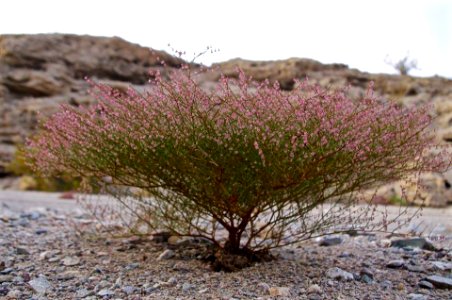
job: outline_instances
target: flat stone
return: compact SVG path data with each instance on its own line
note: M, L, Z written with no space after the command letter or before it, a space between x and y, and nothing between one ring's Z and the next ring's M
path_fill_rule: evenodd
M0 275L0 283L7 282L12 282L14 278L14 276L12 275Z
M170 250L171 249L167 249L165 250L158 256L157 261L159 261L169 259L173 257L174 257L175 254L174 251Z
M183 292L187 292L194 288L194 285L193 285L189 283L184 283L182 286L182 290Z
M80 264L80 258L76 257L68 257L70 256L63 258L62 261L63 265L68 266L75 266Z
M35 211L31 211L33 212L25 213L21 214L20 217L25 218L27 218L32 220L36 220L40 218L42 216L40 212Z
M21 291L17 289L13 289L8 292L7 297L11 299L20 299L22 294L22 292Z
M435 269L443 271L447 271L452 270L452 263L448 262L438 261L435 261L431 262L432 265Z
M108 289L104 289L100 290L97 294L97 295L102 297L107 296L113 296L115 294L114 291L112 291Z
M405 267L408 271L413 272L419 273L424 272L426 271L424 267L415 265L405 265Z
M393 261L389 261L386 265L386 267L391 268L400 268L404 266L405 264L404 260L391 260Z
M52 288L52 286L45 276L40 276L28 282L29 285L39 294L45 294L48 290Z
M425 280L422 280L418 283L419 287L427 289L432 289L434 288L433 284Z
M28 255L30 254L28 250L24 248L20 247L16 247L18 248L15 248L15 251L17 255Z
M307 291L309 295L310 294L314 293L321 294L322 292L322 291L321 287L317 284L314 284L309 286Z
M130 295L134 293L137 289L135 287L131 286L127 285L129 286L124 286L122 289L122 291L128 295Z
M127 270L132 270L136 269L140 267L140 264L138 263L132 263L128 265L124 268Z
M61 251L59 250L47 250L49 251L44 251L39 254L39 260L43 260L51 258L59 254L61 254Z
M327 274L326 272L327 277L332 278L330 279L349 281L354 280L354 278L353 274L343 270L337 267L333 267L333 268L328 269Z
M427 300L429 299L428 296L421 294L415 293L411 293L407 295L407 298L410 300Z
M330 237L324 237L320 240L319 245L322 246L327 246L325 247L331 246L338 245L342 243L343 241L341 237L336 236L332 236Z
M12 273L14 270L15 269L8 267L10 268L6 268L1 271L0 274L5 275Z
M400 239L391 241L390 247L402 248L418 248L431 251L436 251L437 249L436 248L431 242L424 238L411 238L407 239Z
M59 280L70 280L72 279L80 276L80 273L81 272L73 270L75 271L70 270L72 271L67 271L59 274L55 277Z
M361 276L361 281L365 283L370 284L373 282L373 278L372 278L366 274L365 274Z
M4 286L0 285L0 296L5 296L10 292L7 286Z
M170 277L166 283L170 285L176 285L177 283L178 282L176 277L171 277L171 279Z
M86 298L86 297L94 295L94 292L92 291L90 291L85 288L81 288L76 291L76 297L79 298Z
M49 231L46 229L41 228L36 230L35 229L35 234L40 235L45 234Z
M368 268L363 268L362 270L361 268L360 275L361 276L362 276L366 275L372 279L374 278L374 273Z
M452 289L452 278L449 278L437 275L434 275L427 277L426 280L431 283L437 288L444 289Z
M260 282L259 284L258 282L257 288L266 294L269 293L270 286L266 283L264 282Z

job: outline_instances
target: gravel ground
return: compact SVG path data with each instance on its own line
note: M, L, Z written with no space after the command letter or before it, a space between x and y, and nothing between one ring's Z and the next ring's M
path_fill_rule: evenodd
M296 247L287 247L273 253L280 258L273 261L262 263L235 273L213 272L204 258L209 254L207 245L191 240L163 241L152 238L114 238L95 230L99 226L89 215L76 208L74 200L60 200L58 194L49 194L0 192L0 299L226 299L422 299L452 299L452 256L450 235L436 235L436 240L412 239L396 242L399 238L380 235L338 236L304 242ZM443 218L433 218L432 222L440 220L440 228L449 228L451 221L443 214Z

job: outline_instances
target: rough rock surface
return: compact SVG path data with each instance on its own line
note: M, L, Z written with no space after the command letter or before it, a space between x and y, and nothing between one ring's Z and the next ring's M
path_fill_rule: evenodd
M8 175L4 167L11 161L17 145L37 128L38 112L49 114L55 111L59 104L84 105L94 101L88 94L88 85L83 77L87 76L101 82L107 83L119 89L125 89L130 84L137 88L143 88L149 77L149 70L162 68L160 61L165 61L167 68L179 68L183 61L166 53L132 44L116 37L112 38L55 34L44 34L40 35L0 35L0 176ZM325 64L309 59L293 58L279 61L251 61L236 59L214 65L211 71L203 73L199 79L206 88L219 78L220 71L229 76L237 76L237 66L257 80L278 81L283 89L290 90L294 85L293 78L306 79L326 87L342 87L350 85L349 94L355 98L365 94L370 82L373 80L376 94L386 99L406 105L414 105L422 103L432 103L438 116L435 123L439 140L445 143L452 143L452 80L439 77L423 78L382 74L371 74L352 69L342 64ZM423 203L430 206L442 206L452 202L452 171L445 175L435 175L427 178L428 195L421 195ZM384 197L391 197L392 189Z
M163 52L154 50L130 43L116 37L112 38L53 34L44 34L40 35L0 35L0 173L5 172L4 167L10 161L16 145L23 142L25 137L36 129L38 112L51 113L62 103L77 105L90 103L92 99L88 94L88 85L83 78L88 77L108 83L118 88L125 88L130 84L137 86L145 85L150 76L149 71L153 68L160 68L162 59L170 67L179 67L183 61Z

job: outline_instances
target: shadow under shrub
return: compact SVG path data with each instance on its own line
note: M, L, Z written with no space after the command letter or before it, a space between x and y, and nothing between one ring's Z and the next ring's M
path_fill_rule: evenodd
M130 88L126 93L92 82L93 92L99 102L95 106L84 108L64 107L43 124L43 133L29 144L28 157L35 168L45 174L64 173L93 178L126 207L134 217L156 231L168 231L175 235L201 237L209 240L221 250L219 257L240 256L247 262L267 257L268 250L318 236L337 232L386 229L390 221L383 211L380 219L374 216L379 213L374 207L357 205L362 190L426 171L438 171L447 165L442 155L430 155L435 137L427 130L431 123L428 107L404 108L375 99L370 88L365 99L348 99L344 91L327 91L306 82L296 82L294 90L285 93L276 85L255 82L241 73L239 80L222 78L213 92L206 92L196 83L196 75L185 69L173 73L168 81L157 75L144 95Z

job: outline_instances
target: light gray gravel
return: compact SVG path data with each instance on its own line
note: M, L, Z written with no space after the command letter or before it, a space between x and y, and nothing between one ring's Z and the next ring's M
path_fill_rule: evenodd
M223 300L242 299L352 299L449 299L451 291L449 286L451 278L450 267L452 257L449 236L437 241L432 241L437 251L410 247L389 247L396 238L380 234L359 236L338 235L342 243L320 246L321 240L312 240L291 248L287 247L273 253L280 259L259 264L235 273L213 272L207 262L203 260L209 253L206 245L187 241L174 245L153 241L149 238L113 237L99 229L98 223L78 207L75 200L61 199L58 194L7 192L0 192L0 299L119 299L219 299ZM428 221L444 215L442 211L429 211L429 220L424 213L423 220ZM394 261L404 261L398 268L389 268L388 264ZM164 252L166 257L158 259ZM47 229L39 233L37 229Z

